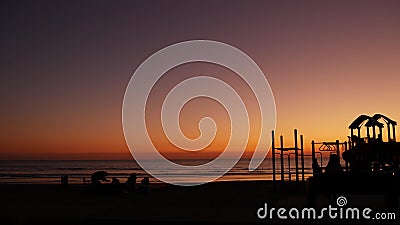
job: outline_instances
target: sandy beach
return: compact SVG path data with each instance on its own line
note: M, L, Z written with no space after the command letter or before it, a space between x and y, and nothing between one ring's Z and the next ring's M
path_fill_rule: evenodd
M287 221L278 219L270 220L262 220L257 217L257 210L266 203L275 207L307 207L307 195L305 189L297 190L291 188L272 190L272 182L268 181L245 182L216 182L194 187L181 187L164 184L152 184L148 193L137 192L133 193L114 193L94 190L88 186L82 185L70 185L66 188L59 185L0 185L1 200L0 205L0 220L7 222L1 224L143 224L156 224L168 222L176 224L203 224L218 223L227 224L278 223L284 224L293 223L323 223L323 220L310 221L298 220ZM383 196L354 196L348 196L352 205L375 207L380 209L384 208ZM318 196L317 201L317 208L330 204L328 196ZM364 223L367 221L351 220L352 223ZM334 220L339 223L346 223L350 221ZM389 223L394 221L384 221Z

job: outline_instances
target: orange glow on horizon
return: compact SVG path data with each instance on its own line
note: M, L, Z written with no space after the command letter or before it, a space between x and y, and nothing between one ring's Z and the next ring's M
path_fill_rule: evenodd
M8 26L3 27L5 49L2 55L4 63L0 69L2 74L0 132L0 159L121 158L131 158L130 153L124 139L121 114L124 91L133 71L151 54L169 45L183 40L200 39L218 40L239 48L255 60L267 77L275 97L277 116L276 138L283 134L286 146L293 146L293 129L304 135L305 150L310 151L312 141L347 141L350 134L348 126L360 114L373 115L380 112L396 121L400 121L400 65L400 5L399 1L324 2L312 1L304 3L261 1L240 5L228 2L214 2L210 5L191 2L183 3L177 8L154 7L151 2L144 2L139 6L122 7L123 4L108 8L98 8L77 10L65 5L71 13L59 12L61 21L53 22L53 14L42 14L30 9L24 17L15 9L5 16ZM256 144L260 127L256 101L246 85L231 70L212 64L193 63L177 67L167 73L151 94L146 123L153 142L167 158L213 158L219 155L229 139L229 118L221 105L214 101L200 98L189 102L182 111L180 118L182 131L188 138L195 138L199 136L198 121L206 115L215 119L218 128L217 139L203 151L188 153L174 147L165 137L160 126L160 108L165 96L174 85L183 79L199 75L213 76L230 84L242 97L249 112L251 126L250 139L244 157L251 157ZM32 18L31 23L25 23L25 18ZM168 7L172 3L161 3Z

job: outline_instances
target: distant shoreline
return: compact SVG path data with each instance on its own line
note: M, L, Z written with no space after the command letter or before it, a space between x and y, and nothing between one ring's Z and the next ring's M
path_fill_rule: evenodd
M15 160L10 161L3 161L0 165L0 183L31 184L59 184L61 175L68 175L69 179L69 183L78 184L83 183L83 179L89 180L92 173L99 170L107 171L109 174L109 179L113 177L117 178L124 183L131 173L136 173L138 178L149 176L137 163L132 160L43 160ZM266 159L257 170L251 172L248 169L250 159L242 159L226 174L215 182L224 181L242 181L265 180L272 180L272 168L270 160ZM173 177L175 179L179 179L183 176L188 178L190 183L191 174L184 171L167 171L159 169L159 173ZM200 164L204 161L198 160L184 160L181 162L190 164L194 163ZM200 175L207 176L215 171L205 171ZM309 169L305 171L307 178L313 172ZM150 177L151 183L161 183L156 179ZM311 167L311 161L305 163ZM285 168L287 168L287 163L285 160ZM278 169L279 172L279 165L277 165ZM279 178L279 173L277 177Z

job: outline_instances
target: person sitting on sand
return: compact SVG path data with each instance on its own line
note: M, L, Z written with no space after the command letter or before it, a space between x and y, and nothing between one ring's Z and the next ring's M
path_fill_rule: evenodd
M91 176L91 181L94 186L96 186L101 185L101 181L108 182L109 180L107 179L108 173L104 171L96 171L98 172L94 172Z
M144 185L149 185L149 177L145 177L141 180L141 184Z
M341 165L340 166L340 161L339 157L335 154L331 154L327 165L325 169L325 173L339 173L343 171L343 169Z
M119 185L120 183L119 179L114 177L115 178L112 178L111 184L114 185Z
M149 180L149 177L145 177L141 180L140 189L141 191L147 193L149 189L149 182L150 184Z
M137 177L136 173L131 173L126 182L127 190L127 192L131 192L135 190L136 181Z
M67 186L68 184L68 178L69 180L68 175L64 174L66 175L62 175L61 178L61 183L63 186Z

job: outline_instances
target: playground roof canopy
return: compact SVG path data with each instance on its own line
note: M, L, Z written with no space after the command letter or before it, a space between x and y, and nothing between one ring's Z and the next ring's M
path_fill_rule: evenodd
M364 121L368 120L367 121L365 124L366 127L372 127L376 126L381 128L385 125L377 120L382 119L389 125L397 125L397 122L384 115L380 114L375 114L373 117L366 115L363 114L358 117L350 124L349 129L358 129L363 125Z

